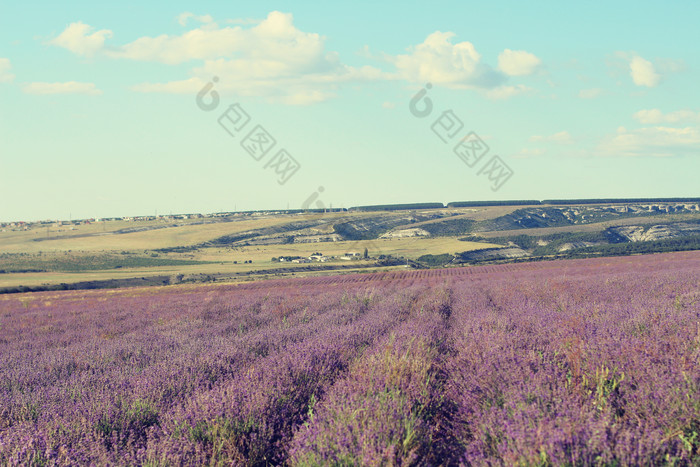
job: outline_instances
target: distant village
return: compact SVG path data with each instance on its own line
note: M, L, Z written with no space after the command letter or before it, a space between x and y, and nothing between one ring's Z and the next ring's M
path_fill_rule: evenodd
M580 221L584 221L593 214L613 211L622 214L643 214L696 212L700 211L699 198L669 199L652 200L633 199L625 200L589 200L507 201L451 203L444 205L437 203L426 203L411 205L384 205L329 209L319 209L267 210L236 212L222 212L206 214L178 214L143 216L91 218L85 219L0 222L0 232L30 230L38 228L48 228L73 230L76 226L116 221L129 222L154 222L171 223L185 221L190 225L202 224L212 222L222 222L279 215L301 215L313 212L332 212L416 210L420 208L443 209L502 205L526 205L538 208L547 205L562 210L563 215L568 217L582 215Z
M308 257L296 256L291 256L273 257L272 262L308 263L315 262L325 262L337 259L350 261L354 260L358 260L362 258L367 258L367 251L365 251L364 256L357 252L348 252L338 257L334 256L327 256L320 253L314 253Z
M19 231L50 227L71 230L76 226L118 221L127 222L157 222L170 223L179 221L192 220L196 221L187 223L193 225L203 223L229 220L233 220L250 217L262 217L275 215L290 214L290 211L259 211L237 212L225 212L206 214L177 214L145 216L93 218L83 219L60 220L25 221L5 222L0 222L0 232L13 231ZM195 220L203 220L200 222Z

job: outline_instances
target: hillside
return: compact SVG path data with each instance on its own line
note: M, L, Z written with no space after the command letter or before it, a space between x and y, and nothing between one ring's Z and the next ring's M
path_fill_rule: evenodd
M278 211L92 220L2 224L0 230L0 291L11 292L63 288L95 288L139 284L166 284L183 282L255 280L272 276L315 275L341 271L375 271L402 268L426 268L490 262L517 261L563 257L619 255L664 251L696 249L700 232L700 207L694 202L671 202L562 205L521 201L508 205L501 203L452 203L444 208L432 203L386 206L368 206L351 210L319 211Z

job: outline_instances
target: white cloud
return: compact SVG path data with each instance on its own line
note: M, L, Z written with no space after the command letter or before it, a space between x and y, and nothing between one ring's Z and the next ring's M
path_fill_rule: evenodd
M206 24L209 23L213 23L213 19L211 15L196 15L190 12L183 12L178 17L178 23L182 26L186 26L188 19L192 18L193 19L198 22Z
M233 28L213 29L197 28L178 36L163 35L155 37L142 37L115 50L104 52L110 57L152 62L158 62L172 65L194 60L214 59L228 56L240 51L248 45L243 32L240 28Z
M215 75L221 79L215 87L219 93L252 96L263 96L274 102L280 102L291 105L304 105L325 100L334 96L337 87L340 83L388 79L389 75L375 68L367 66L359 68L347 66L341 63L336 53L325 51L325 39L317 34L303 32L294 27L292 15L273 11L266 19L254 27L246 29L240 27L209 30L195 29L177 37L142 38L127 45L111 56L176 63L195 58L203 59L203 64L192 70L194 77L186 80L163 83L144 83L131 87L135 91L187 93L196 92Z
M385 58L396 67L396 77L413 83L441 85L453 89L473 89L483 91L489 99L504 99L528 92L533 89L521 84L507 84L508 77L532 74L541 64L541 60L531 53L507 49L498 56L499 69L494 69L483 61L481 55L471 42L465 41L452 44L455 33L436 31L428 36L422 43L408 49L409 53Z
M639 56L636 55L631 58L629 63L630 69L630 74L634 83L638 86L655 87L661 82L661 76L656 71L653 65L650 61L646 60Z
M102 94L101 90L97 89L94 83L86 83L71 81L69 82L58 82L54 83L36 82L27 84L23 88L23 92L30 94L44 95L57 94L78 94L97 95Z
M178 64L193 60L224 60L238 63L239 68L246 68L250 74L250 67L256 68L259 73L278 73L287 71L300 72L311 70L318 71L331 68L338 60L336 54L324 52L324 38L318 34L302 32L294 26L292 14L273 11L261 22L253 27L245 29L239 26L219 28L196 28L178 36L163 35L155 37L142 37L107 54L115 58L125 58L134 60L159 62L169 64Z
M436 31L428 36L423 43L409 49L409 54L399 55L395 57L388 57L389 61L395 65L398 77L416 83L430 83L458 89L475 88L492 88L498 86L504 81L504 77L487 65L481 62L481 57L471 42L450 43L455 33Z
M629 130L623 127L618 128L617 133L607 138L601 143L598 154L612 156L627 156L632 157L641 156L668 157L686 155L696 156L700 151L700 131L695 127L677 128L658 126Z
M0 58L0 83L7 83L12 82L15 76L14 74L10 73L12 66L10 60L6 58Z
M593 88L589 89L583 89L579 91L579 97L583 99L592 99L598 97L603 93L602 89L598 88Z
M512 76L524 76L534 73L541 64L541 60L533 54L525 51L506 49L498 55L498 68L507 75Z
M103 50L105 39L112 37L112 31L104 29L90 34L94 28L81 22L77 22L71 24L57 37L48 42L49 44L65 48L78 55L89 57L94 55Z
M526 86L522 85L517 85L513 86L507 85L503 85L486 91L486 97L493 99L506 99L514 96L532 91L532 89Z
M188 31L181 35L162 35L154 37L145 36L119 47L107 48L103 42L113 34L107 29L88 34L94 29L90 26L79 22L70 25L56 38L48 43L70 50L79 55L92 55L99 52L111 57L171 64L178 64L193 60L212 60L233 57L239 55L251 57L261 62L270 61L283 61L291 63L306 64L323 62L324 38L314 33L306 33L299 30L293 25L293 16L289 14L273 11L261 22L254 27L245 29L239 26L219 28L210 26L213 20L210 16L196 16L190 13L184 13L177 19L184 24L189 17L208 24Z
M658 109L644 109L635 113L633 117L641 123L644 124L678 123L691 122L700 122L700 112L695 112L688 110L681 110L670 112L665 114Z
M623 73L628 73L635 85L645 87L657 87L669 74L680 73L686 71L687 65L683 60L658 57L651 60L643 58L637 52L625 52L619 51L614 53L615 59L607 59L608 66L611 70L611 76L618 78Z
M569 144L573 142L572 138L568 131L563 131L547 136L535 135L530 137L529 140L532 142L548 142L565 144Z
M195 62L188 78L161 83L142 83L131 86L132 90L142 92L194 93L215 76L220 77L215 89L222 95L230 94L265 97L273 101L295 104L305 104L322 101L333 96L341 83L398 80L422 84L429 82L455 89L475 89L487 92L487 97L506 98L531 90L523 85L506 85L507 75L482 62L481 56L470 42L451 43L454 33L434 32L424 42L410 49L408 54L381 57L396 67L394 72L385 72L372 66L354 67L343 64L336 52L326 50L324 36L303 31L295 27L292 14L272 10L263 21L240 20L237 26L219 27L209 15L198 16L186 11L177 18L184 26L194 19L202 24L179 35L144 36L120 46L106 46L105 40L113 34L108 30L93 31L91 27L82 23L74 23L50 43L68 49L81 56L101 55L110 58L162 63L172 65ZM525 51L506 51L509 72L522 74L531 71L540 60Z
M350 67L341 63L337 54L325 51L325 39L318 34L301 31L294 26L292 14L273 11L265 19L250 27L218 27L209 16L197 17L190 13L183 13L178 19L185 24L191 17L207 24L178 35L162 35L154 37L142 37L122 46L106 48L103 43L88 45L72 42L71 49L85 56L88 49L92 55L100 50L103 55L111 58L164 63L173 65L195 60L201 63L191 70L191 78L163 83L143 83L132 86L132 90L142 92L195 93L214 76L221 78L216 88L219 93L266 97L273 101L299 105L322 101L333 96L337 85L344 82L388 79L388 74L372 67ZM62 46L66 41L57 40L62 37L93 38L97 33L87 37L89 26L81 25L79 35L72 24L61 36L51 43Z

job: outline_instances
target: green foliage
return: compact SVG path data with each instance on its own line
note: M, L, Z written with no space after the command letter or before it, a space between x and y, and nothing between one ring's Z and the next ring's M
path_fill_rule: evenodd
M230 235L219 237L211 241L212 244L217 245L224 245L239 242L239 241L246 240L257 237L261 234L258 233L247 233L243 234L238 234Z
M460 218L456 219L449 219L438 222L420 225L420 227L424 230L428 231L432 236L454 236L463 235L471 231L476 224L476 221L469 219Z
M115 254L78 255L68 254L44 255L22 255L4 254L0 255L0 273L27 272L73 272L130 268L206 264L210 262L200 261L163 258L154 253L147 256Z
M582 258L594 256L620 256L678 251L700 250L700 235L692 235L676 238L652 241L630 242L609 229L599 232L570 232L539 236L522 235L498 237L486 239L471 236L459 239L463 241L486 241L506 246L514 244L518 247L531 252L530 261L545 258ZM598 245L578 248L560 252L560 247L565 244L579 242L602 243ZM469 257L476 252L465 252L462 260L474 263L485 261L503 260L504 258L490 256L482 260ZM547 245L538 245L539 241L546 241ZM476 251L482 253L491 249L484 249Z
M174 247L169 247L156 249L155 251L163 253L169 253L173 252L178 253L182 253L186 252L195 251L200 247L196 246L176 246Z
M355 228L353 224L348 222L349 223L341 223L333 225L334 232L340 235L347 240L366 240L375 239L380 235L388 230L385 226L376 226L373 228L366 230L360 230Z
M121 438L122 443L126 443L127 439L122 436L127 434L132 437L139 438L145 438L146 432L148 428L159 424L159 415L157 409L151 402L139 399L137 399L129 403L121 400L118 406L104 413L95 426L95 431L103 437L105 444L109 447L112 441L112 435L116 434L118 439Z
M538 256L557 254L561 246L567 243L581 242L600 243L620 243L626 240L609 229L608 230L599 232L565 232L539 236L535 236L523 234L512 236L495 237L487 239L476 237L469 237L461 238L462 241L485 241L506 246L511 246L513 244L520 248L527 250L531 250L533 255ZM546 245L539 244L546 243Z
M700 250L700 235L691 235L693 236L653 241L624 243L598 246L582 249L585 251L573 250L567 252L564 256L573 258L576 257L585 257L593 255L602 256L621 256L637 254L657 253L677 251Z
M471 234L464 237L458 239L459 241L474 242L491 242L491 240L483 237L479 235Z
M298 256L292 256L289 255L285 256L281 256L276 260L279 261L283 261L290 262L293 260L297 259L301 259L304 257ZM273 257L273 261L275 260ZM246 263L249 261L245 261Z
M440 267L445 265L453 260L454 256L450 254L441 254L439 255L424 255L419 257L418 260L420 262L431 267Z

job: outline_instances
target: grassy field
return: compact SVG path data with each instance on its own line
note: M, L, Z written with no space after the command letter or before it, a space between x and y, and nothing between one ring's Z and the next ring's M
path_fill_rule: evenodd
M121 251L144 250L193 245L219 237L249 230L283 225L293 221L300 221L321 219L330 221L325 226L318 229L318 233L332 233L332 222L340 217L357 218L369 216L373 213L357 212L343 212L341 213L319 213L296 215L281 215L258 217L245 217L229 222L224 222L217 219L198 219L167 221L111 221L71 226L56 226L52 224L47 226L36 227L26 231L6 229L0 232L0 253L28 253L70 251ZM476 208L461 208L449 210L459 216L475 220L484 220L494 218L511 212L519 207L495 206ZM122 230L135 228L153 229L144 231L120 234L115 232ZM422 223L414 223L405 227L417 227Z
M66 226L38 228L26 231L16 231L0 232L0 251L11 253L27 253L69 251L121 251L144 250L197 244L218 237L257 228L263 228L288 223L290 217L272 216L268 218L238 220L231 222L214 222L196 225L175 225L183 223L191 224L196 221L181 221L173 222L155 221L133 222L116 221L75 226L73 231ZM153 230L119 234L114 232L130 228L149 228ZM306 217L299 216L300 221Z
M539 236L562 232L595 232L616 225L693 220L700 218L700 214L669 214L561 227L538 228L481 232L477 235L486 242L459 241L463 236L384 238L368 240L304 243L283 243L288 231L293 237L336 234L333 226L369 217L384 219L395 216L408 221L393 229L426 227L459 223L460 219L481 222L509 214L524 206L492 206L449 209L445 211L426 210L416 212L351 212L284 214L180 220L110 221L78 225L36 224L28 230L7 227L0 230L0 288L25 286L32 287L90 281L123 280L133 278L183 275L195 281L204 276L235 280L272 274L323 274L329 271L311 271L318 268L346 270L355 267L359 270L381 266L376 260L389 256L400 261L422 261L420 257L448 255L499 246L488 242L489 238L523 234ZM229 236L233 236L256 231L253 241L261 242L271 234L277 235L276 244L246 245L246 238L222 241L220 246L213 246L210 242ZM273 257L307 257L316 252L336 258L324 263L298 263L271 261ZM366 248L371 259L348 261L338 259L345 253L354 252L362 255ZM424 219L435 214L448 216L425 221L408 222L413 213ZM289 223L294 223L294 230L290 230Z
M190 255L186 254L178 255L172 257L186 257L203 261L236 261L252 260L256 263L270 261L272 257L287 256L308 256L317 251L330 256L339 256L347 252L355 252L362 253L366 247L370 256L389 255L414 259L428 251L434 254L451 253L482 248L486 248L485 243L467 242L460 241L455 237L425 238L419 237L333 242L278 245L207 249Z
M45 268L45 271L0 274L0 287L33 286L166 275L230 275L270 269L304 269L310 265L285 262L273 262L272 257L289 256L308 256L317 251L329 256L340 256L348 252L363 253L366 247L370 256L389 255L414 260L427 252L434 254L453 253L497 245L472 242L463 242L451 237L435 238L406 238L332 242L210 248L206 248L183 253L153 253L144 251L165 246L176 246L202 242L227 234L282 224L285 220L272 218L190 226L171 227L149 231L115 235L81 236L86 233L95 233L95 225L86 225L84 229L72 231L72 238L34 243L31 231L0 237L0 251L6 254L4 258L0 255L0 270L23 269L27 270ZM370 266L374 261L348 261L336 259L322 264L326 266ZM142 262L143 267L115 267L119 262L118 250L131 253L124 256L124 264ZM83 264L110 253L109 260L98 264ZM36 245L46 245L50 243L57 250L39 249ZM114 230L125 228L120 224ZM314 218L310 215L297 218ZM157 264L160 262L181 264ZM74 263L66 265L66 261Z

